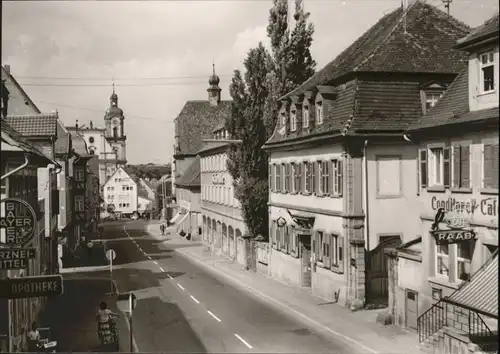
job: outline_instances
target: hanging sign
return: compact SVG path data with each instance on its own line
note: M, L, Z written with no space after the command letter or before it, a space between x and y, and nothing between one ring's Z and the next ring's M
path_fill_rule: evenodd
M4 249L0 248L0 269L12 270L13 269L24 269L28 268L28 260L36 258L36 252L35 248L16 248Z
M63 292L63 279L61 275L49 275L45 276L33 276L17 278L0 279L0 298L16 299L17 298L46 297L61 295Z
M465 242L472 242L478 238L474 230L470 227L471 215L464 212L463 208L457 206L457 210L445 211L445 208L438 208L434 221L431 227L431 233L434 237L438 245L444 245Z
M0 218L0 228L5 231L5 239L0 240L0 242L4 243L9 246L16 246L21 247L27 244L33 238L36 224L36 214L32 207L24 200L16 198L6 198L0 201L2 211L4 215Z

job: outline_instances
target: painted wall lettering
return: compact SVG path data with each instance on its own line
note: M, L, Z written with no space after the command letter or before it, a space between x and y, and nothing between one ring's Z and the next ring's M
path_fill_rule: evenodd
M432 209L436 211L440 208L447 212L454 212L468 214L473 214L476 212L480 212L482 215L496 217L498 214L498 203L496 198L487 198L479 200L479 202L475 199L470 199L463 201L458 200L454 197L449 197L447 200L439 199L435 196L431 197L431 205Z

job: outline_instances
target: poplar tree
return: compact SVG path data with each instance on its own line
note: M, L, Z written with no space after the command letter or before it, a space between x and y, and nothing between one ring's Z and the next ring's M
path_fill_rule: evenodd
M263 119L264 108L268 94L266 78L267 69L272 57L260 42L258 47L250 50L244 62L245 73L243 79L240 70L235 70L230 87L230 92L232 99L232 113L226 122L226 128L233 138L240 139L241 143L230 148L228 163L228 169L234 179L235 195L241 204L243 217L251 235L255 237L261 235L266 238L268 225L267 208L268 193L267 172L267 155L261 148L266 140L266 136Z

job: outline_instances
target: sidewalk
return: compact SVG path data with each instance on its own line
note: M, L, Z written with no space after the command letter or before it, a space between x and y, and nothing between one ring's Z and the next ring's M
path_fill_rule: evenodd
M51 339L58 341L58 352L86 352L99 351L100 342L97 333L97 327L95 315L101 301L106 301L110 309L114 312L121 314L116 305L116 297L106 295L110 290L108 280L94 279L88 277L64 275L64 293L58 297L50 298L39 320L39 327L49 327ZM125 352L129 351L128 327L122 315L117 321L120 331L120 351Z
M376 316L382 310L368 310L352 312L340 305L329 303L312 295L305 290L279 282L263 274L254 272L244 271L242 265L223 257L212 255L207 246L198 241L189 241L175 234L175 227L168 229L168 245L173 249L232 281L287 313L304 321L327 335L339 337L363 347L369 352L376 353L413 354L420 353L417 334L392 326L383 326L376 323ZM157 222L147 225L147 232L157 239L162 239Z

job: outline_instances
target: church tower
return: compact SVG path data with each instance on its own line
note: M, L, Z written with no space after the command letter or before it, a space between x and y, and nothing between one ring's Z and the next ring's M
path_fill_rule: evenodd
M211 106L218 106L221 100L221 89L219 86L220 80L218 76L216 75L215 70L215 64L213 64L213 73L211 77L209 79L209 88L207 89L208 95L208 99Z
M118 107L118 96L115 91L115 87L113 82L113 91L110 97L110 106L106 111L104 118L105 122L105 138L111 147L112 151L106 152L108 156L106 160L115 160L116 164L116 167L124 166L127 162L126 155L126 137L124 129L124 119L123 110ZM109 154L113 152L116 154Z

